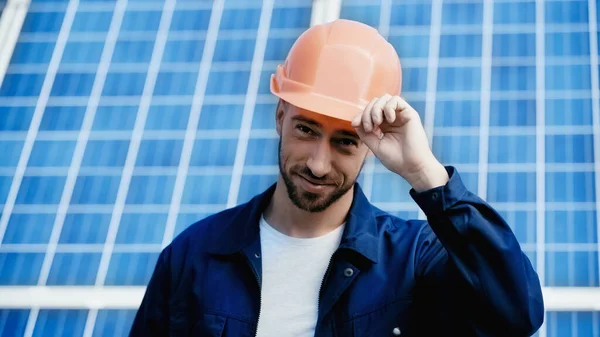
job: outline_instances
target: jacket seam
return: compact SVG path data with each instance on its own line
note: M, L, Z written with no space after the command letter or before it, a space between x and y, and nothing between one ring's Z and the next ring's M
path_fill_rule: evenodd
M364 313L354 315L348 319L343 321L343 325L344 324L356 319L361 318L368 315L386 308L399 302L407 302L412 301L413 298L409 296L404 296L397 299L382 306Z
M215 310L204 310L203 314L213 315L222 316L240 321L246 323L251 324L255 324L255 322L249 319L243 318L243 317L232 314L226 312Z

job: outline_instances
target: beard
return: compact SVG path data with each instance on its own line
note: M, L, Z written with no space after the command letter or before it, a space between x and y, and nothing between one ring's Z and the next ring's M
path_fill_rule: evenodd
M311 170L306 166L299 167L297 166L290 168L289 173L285 168L284 157L282 153L282 144L280 138L278 148L278 154L279 170L285 184L288 196L295 206L305 211L313 213L322 212L338 200L352 188L356 180L349 180L341 178L337 179L333 179L327 176L319 177L314 176ZM334 181L335 185L334 190L330 192L318 193L314 193L301 190L292 179L293 174L302 175L309 177L313 180L327 182Z

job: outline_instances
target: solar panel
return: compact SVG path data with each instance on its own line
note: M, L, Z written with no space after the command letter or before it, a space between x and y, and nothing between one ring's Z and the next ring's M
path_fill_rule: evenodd
M433 151L442 162L457 165L469 188L488 200L510 224L524 250L532 261L546 287L598 287L598 224L594 153L594 137L598 138L600 128L592 117L598 108L598 83L592 83L592 73L597 82L597 45L591 48L590 27L587 20L596 20L597 14L588 15L588 1L497 1L493 2L467 1L420 2L416 1L346 1L342 5L341 17L362 21L388 34L388 39L397 49L403 64L404 96L424 113L424 124L431 129ZM597 312L549 312L543 333L552 336L594 336L600 333L600 320ZM371 200L384 202L390 211L410 206L406 193L409 187L376 164ZM390 194L390 180L394 187Z
M270 94L268 79L298 36L310 25L312 0L243 1L32 0L0 92L0 205L0 285L145 286L161 249L190 224L210 214L246 201L273 183L277 176L277 135L274 130L275 98ZM447 1L344 0L340 17L362 21L376 28L396 47L403 65L403 95L419 111L436 155L443 163L456 166L468 187L489 201L510 224L524 250L540 274L544 287L600 287L597 194L599 140L597 15L595 1ZM34 309L0 309L0 336L125 336L136 310ZM368 197L378 207L406 218L424 217L408 194L410 185L370 158L359 179ZM548 312L543 336L600 336L600 314L596 312Z

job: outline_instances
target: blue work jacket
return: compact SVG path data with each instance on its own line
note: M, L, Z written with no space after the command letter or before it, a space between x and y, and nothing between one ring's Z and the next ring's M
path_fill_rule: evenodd
M530 336L542 325L544 309L540 283L537 275L510 228L491 206L467 190L453 166L447 168L450 178L448 184L420 193L411 190L410 194L426 215L428 220L404 220L377 209L367 199L357 184L341 242L331 260L320 290L315 337L400 336ZM131 330L131 336L167 336L246 337L255 336L261 303L261 251L259 233L259 220L274 191L272 187L246 203L210 216L192 225L175 238L161 253Z

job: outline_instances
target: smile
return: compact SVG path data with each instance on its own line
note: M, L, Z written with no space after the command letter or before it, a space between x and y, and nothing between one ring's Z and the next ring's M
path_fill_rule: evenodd
M332 184L321 184L313 182L310 180L300 175L296 175L299 179L301 187L308 192L317 193L323 192L324 190L333 186Z

